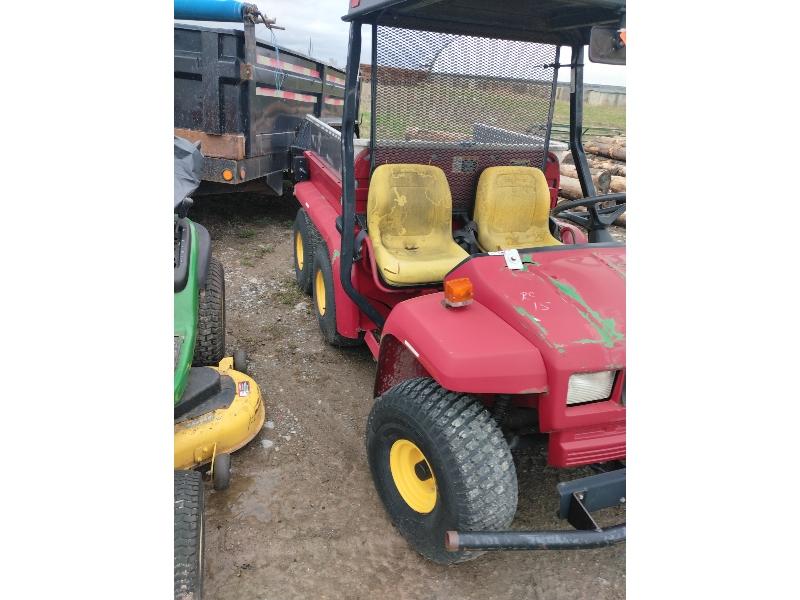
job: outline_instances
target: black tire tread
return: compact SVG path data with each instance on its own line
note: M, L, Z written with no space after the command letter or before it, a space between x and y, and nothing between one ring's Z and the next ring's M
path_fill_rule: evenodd
M421 426L433 439L435 445L442 450L446 470L459 475L454 479L461 484L454 492L460 507L457 528L464 531L503 530L509 527L516 512L518 497L518 485L513 459L507 443L495 421L477 398L465 394L447 391L430 378L414 378L397 384L376 400L367 422L367 437L368 449L370 436L377 433L376 421L380 421L384 412L394 413L401 412ZM477 552L461 552L447 558L447 562L459 562L472 559L483 553Z
M464 480L472 487L472 491L463 491L462 496L474 510L468 516L470 520L463 524L465 530L502 529L510 525L515 512L518 492L513 460L506 441L491 415L475 397L445 390L430 378L418 378L405 381L398 385L387 401L391 405L411 399L415 400L414 411L420 422L428 421L433 424L439 441L451 449L453 456L458 459L451 464L464 475ZM505 505L500 501L507 490L512 490L513 506ZM479 497L476 490L492 492Z
M212 256L210 260L208 276L207 275L205 286L200 292L197 332L193 364L197 366L217 365L224 358L225 346L225 288L224 269L222 264L219 260Z
M349 338L341 335L336 329L335 323L336 307L333 292L333 284L331 280L326 290L327 306L325 324L318 314L318 319L323 336L329 344L339 347L349 347L360 346L363 342L363 338ZM319 240L316 247L312 282L316 277L317 265L322 270L324 278L328 281L332 279L333 273L327 246L323 240ZM312 296L316 314L316 291L312 289Z
M174 586L175 600L199 600L202 596L202 579L203 517L204 505L202 475L198 471L188 470L174 471Z
M230 484L231 455L227 453L216 455L215 463L213 469L213 480L212 482L214 490L218 491L222 491L228 488Z
M314 258L319 235L304 208L300 208L297 213L293 228L292 250L293 254L293 264L295 272L295 278L298 286L306 295L311 295L312 291L314 268ZM299 232L303 239L305 268L301 271L298 267L296 254L295 237Z
M320 233L305 210L301 208L307 225L307 229L310 235L311 248L312 268L313 273L313 260L316 249L323 240Z
M249 369L247 354L243 349L237 349L234 353L233 357L234 359L234 370L238 371L246 375Z

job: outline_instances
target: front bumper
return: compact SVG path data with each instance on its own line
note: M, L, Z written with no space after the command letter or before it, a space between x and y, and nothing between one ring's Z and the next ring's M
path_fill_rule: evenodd
M621 421L552 432L549 437L548 448L548 464L558 468L574 467L617 460L623 460L626 455L626 421Z
M602 529L592 517L591 512L625 503L626 472L624 468L558 484L557 489L560 498L558 516L568 521L577 531L470 531L466 532L448 531L445 536L445 546L448 551L473 550L553 550L594 548L612 545L626 540L626 527L625 523Z

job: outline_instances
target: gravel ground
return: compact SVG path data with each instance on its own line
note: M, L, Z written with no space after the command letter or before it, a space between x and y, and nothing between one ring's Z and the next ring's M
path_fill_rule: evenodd
M251 372L265 395L267 422L257 438L233 456L231 487L220 493L206 486L205 587L207 598L261 600L303 598L371 599L386 596L403 599L593 598L598 600L625 597L625 544L597 551L490 553L471 562L447 568L428 562L410 549L388 520L370 479L364 448L364 429L371 402L375 365L367 348L338 349L327 346L320 335L309 299L295 287L292 265L291 228L297 206L291 195L279 199L247 194L198 198L190 216L211 231L214 252L226 269L228 354L241 347L249 353ZM520 504L513 528L565 528L555 516L555 483L586 474L583 470L562 472L545 467L545 447L537 446L515 456L519 474ZM600 522L609 523L624 518L624 512L607 511Z

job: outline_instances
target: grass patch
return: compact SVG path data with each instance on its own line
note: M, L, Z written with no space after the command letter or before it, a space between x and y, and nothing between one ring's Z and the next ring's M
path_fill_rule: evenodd
M626 106L597 106L584 104L584 110L583 127L591 127L610 128L619 129L625 132L626 126ZM569 125L569 102L565 100L558 100L555 102L554 119L554 123L564 124Z
M274 223L275 219L272 215L262 215L251 218L251 222L260 227L265 227L270 225Z
M255 267L258 260L263 258L268 254L273 253L275 249L274 244L259 244L257 247L240 259L240 264L247 267Z
M237 237L244 239L249 239L255 237L256 233L254 230L250 229L241 229L236 232Z
M276 300L285 306L293 307L303 300L305 296L298 286L293 278L285 278L281 281L280 288L272 295Z
M279 339L285 336L288 332L288 328L280 323L274 322L262 327L262 331L268 338L275 339Z
M265 245L261 244L255 249L255 256L258 258L262 258L268 254L274 253L275 248L273 244L269 244Z
M485 110L498 116L494 124L515 130L523 130L525 123L529 121L532 99L528 94L507 93L494 96L475 95L467 90L452 89L452 93L460 96L453 102L468 108L478 99ZM384 137L388 134L403 140L407 128L412 126L427 129L441 129L443 115L431 101L431 93L425 87L419 87L419 102L410 102L408 108L400 114L381 114L377 123L378 129ZM626 129L626 106L600 106L584 104L584 127L620 129L623 134ZM360 109L360 136L368 139L370 128L370 87L366 84L362 89ZM569 100L555 100L553 123L569 125ZM463 134L467 137L472 136L472 119L465 115L463 122L459 124ZM389 89L383 93L392 93Z

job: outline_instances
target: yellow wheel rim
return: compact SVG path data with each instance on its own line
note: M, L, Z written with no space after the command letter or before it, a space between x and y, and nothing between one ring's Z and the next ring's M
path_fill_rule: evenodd
M415 511L423 514L430 513L436 504L437 494L436 480L432 469L425 456L413 442L405 439L398 439L392 445L389 458L391 474L398 491L405 502Z
M299 270L303 271L302 270L304 266L304 250L302 237L299 231L295 235L295 250L297 262Z
M315 281L316 304L320 315L324 317L326 309L326 298L324 278L321 270L318 270L316 274Z

